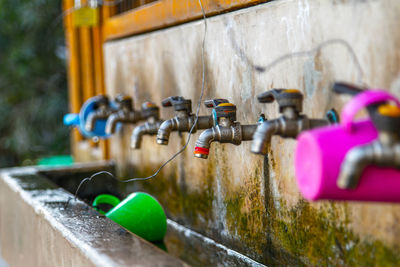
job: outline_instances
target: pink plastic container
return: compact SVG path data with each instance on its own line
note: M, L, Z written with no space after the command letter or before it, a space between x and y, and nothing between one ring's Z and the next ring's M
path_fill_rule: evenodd
M354 97L344 108L341 115L343 121L338 125L334 125L304 132L298 138L295 156L295 168L297 183L303 196L309 200L321 200L319 199L342 200L374 201L385 202L400 202L400 171L392 168L381 168L374 166L369 166L364 170L357 188L349 190L338 188L336 184L342 163L346 154L351 148L371 142L377 138L377 131L372 123L369 119L355 122L353 120L358 111L371 104L386 101L393 101L400 107L399 100L385 91L377 90L372 91L368 90Z

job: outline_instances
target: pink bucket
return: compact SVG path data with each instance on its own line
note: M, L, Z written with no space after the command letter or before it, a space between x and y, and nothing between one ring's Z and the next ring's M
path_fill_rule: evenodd
M320 128L304 132L299 136L295 156L295 168L297 183L303 196L309 200L318 200L322 199L341 200L375 201L386 202L400 202L400 171L392 168L381 168L374 166L367 166L361 176L359 184L356 189L341 189L336 185L342 162L348 151L354 147L368 143L376 139L378 133L373 124L369 119L355 122L353 120L356 114L363 108L369 105L391 100L400 106L399 100L387 92L379 90L373 91L369 90L355 96L344 108L341 115L343 121L338 125L334 125Z

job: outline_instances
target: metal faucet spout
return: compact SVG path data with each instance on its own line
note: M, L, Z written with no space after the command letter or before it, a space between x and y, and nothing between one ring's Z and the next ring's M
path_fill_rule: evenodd
M174 131L178 129L178 125L175 119L173 119L175 118L164 121L158 129L157 138L157 144L164 145L168 145L169 139L169 138L171 131Z
M359 146L352 149L347 153L345 158L341 166L341 169L339 177L337 181L337 187L344 189L354 189L358 186L359 180L364 169L374 161L374 151L373 146L369 145L365 146Z
M268 146L271 140L272 136L278 132L279 128L279 123L276 119L271 121L266 121L259 125L258 126L253 136L253 141L251 146L251 150L253 153L265 155L267 154Z
M95 112L93 112L89 114L86 120L85 127L87 131L93 131L95 126L95 124L97 120L100 116Z
M210 146L212 142L217 141L217 135L214 129L215 128L209 128L202 132L196 142L195 150L194 153L195 157L206 159L208 158L209 150Z
M113 134L116 132L116 128L118 123L135 123L142 119L140 112L134 111L120 111L118 112L113 114L109 116L108 120L107 118L106 128L105 130L106 134Z
M113 113L115 114L111 114L107 120L105 132L107 133L105 134L111 134L115 133L116 129L116 127L117 123L122 121L121 115L117 113Z
M143 135L147 133L147 129L146 124L143 124L135 128L132 134L131 139L131 148L134 149L140 149L141 145L141 143Z
M160 121L152 122L147 122L135 128L132 134L131 139L131 148L134 149L140 149L143 135L156 135L160 126L163 121L159 120Z

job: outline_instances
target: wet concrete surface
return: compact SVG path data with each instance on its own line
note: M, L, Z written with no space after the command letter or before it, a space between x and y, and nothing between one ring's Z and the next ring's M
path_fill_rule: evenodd
M78 165L65 169L40 169L30 168L14 169L10 171L0 172L0 178L22 197L36 213L42 215L58 233L64 239L79 249L79 253L90 259L94 265L109 266L185 266L189 264L193 266L263 266L253 260L173 221L168 219L168 231L163 243L152 244L134 235L91 208L90 204L94 197L103 193L112 193L122 198L130 193L126 187L120 186L118 182L107 177L100 177L92 182L85 185L79 195L83 200L71 200L72 194L81 180L100 170L113 171L113 165L87 166ZM62 255L63 251L53 251L49 254L56 254L54 262L57 262L57 253ZM0 237L1 245L8 244ZM6 253L4 258L11 256ZM0 198L0 213L2 203ZM16 261L9 264L15 265Z
M181 225L174 221L169 219L166 237L163 242L157 244L153 244L166 251L170 254L183 260L193 266L263 266L263 265L241 254L218 243L209 238ZM97 179L94 179L89 183L85 185L79 193L79 197L90 206L94 198L99 194L108 193L124 198L132 192L132 187L117 182L113 179L106 175L103 175ZM55 173L51 172L41 172L50 180L61 186L69 192L74 193L80 181L86 177L90 176L94 172L99 170L89 169L81 170L80 172L74 171L67 171L63 173L59 172ZM108 171L112 172L115 170L110 166Z
M49 266L53 264L66 263L71 266L78 265L86 265L105 266L187 266L184 262L129 232L97 212L85 203L79 200L70 201L66 208L66 204L72 195L35 171L33 168L22 168L1 172L1 181L2 198L0 202L1 222L0 243L4 253L4 258L13 266L19 266L29 263L30 266ZM31 207L29 213L18 206L9 208L14 204ZM51 232L45 229L49 224L57 237L50 236ZM62 254L73 248L67 258ZM28 240L34 236L37 240ZM55 246L49 246L53 241ZM39 247L38 243L42 245L43 249ZM64 241L67 245L61 246ZM6 203L8 199L11 203Z

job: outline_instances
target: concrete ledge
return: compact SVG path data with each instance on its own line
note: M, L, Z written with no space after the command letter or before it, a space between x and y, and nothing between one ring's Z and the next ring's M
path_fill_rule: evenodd
M0 241L1 253L10 266L55 266L59 265L66 266L187 266L184 262L168 254L162 250L127 231L98 213L81 201L72 201L66 209L64 204L72 195L51 182L40 174L38 169L33 167L20 168L6 169L0 171Z

